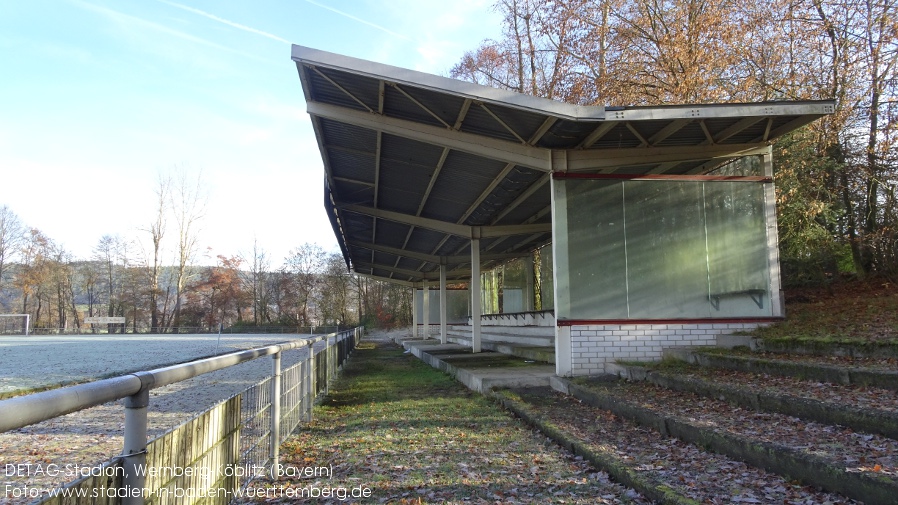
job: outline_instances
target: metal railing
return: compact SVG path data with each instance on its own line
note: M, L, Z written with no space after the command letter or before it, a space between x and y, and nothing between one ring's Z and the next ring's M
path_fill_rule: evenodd
M119 335L154 334L168 335L197 334L324 334L339 332L339 327L334 325L291 326L275 325L247 326L237 326L220 329L216 327L212 328L207 327L185 326L154 330L148 327L142 326L135 327L128 325L113 324L111 332L108 324L96 324L92 328L89 324L79 328L37 327L24 329L25 336L31 335L102 335L106 334ZM11 335L23 335L23 329L5 330L0 329L0 334Z
M146 488L148 445L153 461L176 461L176 454L158 454L159 450L172 451L183 443L177 430L213 433L214 429L226 426L239 410L239 426L221 430L223 438L238 432L239 440L233 439L233 450L219 451L231 442L222 438L201 441L209 447L220 447L214 455L206 457L192 435L187 435L194 445L194 461L215 460L215 465L230 465L235 468L270 467L269 475L278 476L278 455L280 443L303 421L310 420L315 397L327 392L328 381L333 378L361 338L363 327L337 333L236 352L214 357L0 401L0 433L16 429L119 399L125 399L124 447L121 456L106 464L123 467L122 479L101 482L71 483L66 486L120 486L121 504L143 504L153 491ZM147 417L150 390L258 358L272 356L272 375L152 442L147 443ZM287 369L281 371L281 353L288 350L308 348L306 357ZM204 417L209 417L208 426L193 428L184 426ZM227 486L240 486L238 479L228 479ZM319 342L325 342L324 346L314 346ZM174 440L163 441L168 436Z

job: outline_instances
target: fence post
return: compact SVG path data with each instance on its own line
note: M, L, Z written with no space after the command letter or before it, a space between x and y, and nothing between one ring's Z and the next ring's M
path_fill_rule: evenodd
M154 381L151 374L139 373L135 374L141 381L141 389L133 395L125 398L125 417L123 455L123 466L125 473L122 483L125 491L122 501L122 505L143 505L145 500L145 491L147 444L147 408L149 404L149 391Z
M278 480L279 470L280 421L281 387L281 353L278 352L272 355L272 376L270 384L270 422L269 453L272 463L270 474L272 480Z

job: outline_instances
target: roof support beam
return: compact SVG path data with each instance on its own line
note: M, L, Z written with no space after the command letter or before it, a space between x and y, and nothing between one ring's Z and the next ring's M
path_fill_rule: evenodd
M499 213L490 224L495 224L529 198L545 184L550 181L550 174L544 174Z
M527 142L513 129L504 121L489 109L486 105L481 102L479 104L482 109L495 120L503 127L523 144L527 144Z
M456 131L406 120L374 114L338 106L316 102L307 102L307 110L311 115L343 122L364 128L391 134L431 144L523 166L546 172L551 170L549 150L527 146L512 142L490 138L479 135Z
M755 154L764 154L767 145L749 144L690 146L656 147L649 149L613 149L591 150L568 150L568 171L576 171L615 168L631 165L638 165L699 160L711 158L731 157Z
M409 281L395 279L382 277L360 272L355 271L356 275L378 281L383 281L391 283L408 287L416 287L416 283Z
M315 66L309 66L312 70L331 84L370 112L374 112L371 108L357 97L347 90L342 86L323 73Z
M641 133L637 131L635 127L630 122L626 122L625 124L628 130L640 141L640 145L636 148L644 148L650 145L649 141L645 139Z
M491 238L550 231L552 226L548 223L538 224L508 225L494 226L468 226L452 223L380 209L376 209L359 205L337 203L338 208L346 211L388 220L404 224L419 227L453 235L469 238L473 236L478 236L484 238Z
M447 128L451 126L447 123L440 117L431 110L409 94L398 85L394 83L390 83L391 86L398 91L407 98L442 124Z
M817 116L809 115L804 116L800 116L785 124L771 131L769 125L764 135L755 139L758 142L765 141L769 138L776 138L784 134L810 123L817 119Z
M607 121L602 123L579 144L576 148L579 149L588 149L616 126L621 123L612 121Z
M648 139L648 145L655 146L686 126L692 122L692 119L682 119L673 121L659 131Z
M468 218L505 178L509 172L513 169L515 165L509 162L503 169L491 182L486 189L482 191L478 198L473 202L458 221L458 225L462 223Z
M548 131L558 120L558 118L553 116L548 116L538 129L531 135L527 142L528 145L533 145L537 143Z
M410 258L433 264L443 264L452 265L467 264L470 260L470 255L461 254L450 256L440 256L381 245L366 243L359 241L349 241L348 244L353 247L358 247L388 254ZM482 255L481 259L485 261L512 259L525 256L529 253L496 253Z
M335 181L343 182L351 184L355 184L370 187L375 187L375 184L370 182L344 177L334 176L332 179Z
M714 138L714 143L717 144L726 140L752 126L765 118L762 117L747 117L738 121L717 134Z
M439 272L428 273L392 267L384 265L378 265L362 263L354 266L358 268L384 270L401 276L405 276L413 279L424 280L422 279L431 280L439 279Z
M337 206L345 211L385 219L403 224L419 227L453 235L465 237L470 237L471 231L471 227L397 212L371 208L359 205L347 204L342 205L338 202Z

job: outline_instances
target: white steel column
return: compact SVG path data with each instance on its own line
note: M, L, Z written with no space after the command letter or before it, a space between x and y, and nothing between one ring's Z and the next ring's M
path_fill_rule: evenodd
M534 310L535 289L534 274L534 253L531 252L524 260L525 276L525 288L523 296L523 311L529 312Z
M440 322L440 340L442 344L447 344L447 302L446 279L446 272L447 268L445 264L440 264L440 298L439 302Z
M430 302L429 293L430 291L428 281L424 280L422 283L423 295L423 339L428 339L430 335L429 332L429 328L430 322L429 318L430 312Z
M412 291L412 326L412 338L415 339L417 338L417 332L418 318L417 314L418 310L417 299L417 288L413 286Z
M471 298L472 340L472 353L479 353L481 350L481 297L480 274L480 261L479 238L471 238L471 280L470 284Z
M769 272L771 316L776 317L784 317L785 313L782 295L781 274L780 270L778 230L775 204L776 200L774 182L763 184L765 196L768 258ZM773 171L772 147L762 156L764 175L773 178Z
M551 178L551 185L552 235L553 282L556 320L555 347L556 375L564 377L573 375L573 360L571 336L571 328L567 326L559 326L557 322L560 314L567 314L570 306L559 306L570 302L567 295L561 297L559 290L564 289L559 281L560 268L568 269L567 260L568 255L567 246L568 242L567 237L568 229L567 222L566 195L564 182Z

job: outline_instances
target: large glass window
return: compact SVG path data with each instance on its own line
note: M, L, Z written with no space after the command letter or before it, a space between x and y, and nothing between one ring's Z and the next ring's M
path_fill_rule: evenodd
M447 324L466 324L469 316L469 297L467 289L447 289ZM430 289L429 296L429 323L435 325L440 323L440 289ZM423 289L415 289L415 307L418 324L423 324Z
M558 284L556 314L559 319L675 319L771 316L764 188L762 183L739 181L666 181L579 179L554 180L556 223L555 248Z

